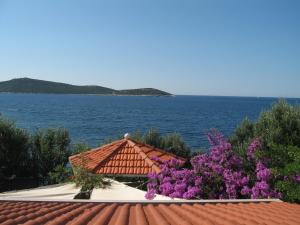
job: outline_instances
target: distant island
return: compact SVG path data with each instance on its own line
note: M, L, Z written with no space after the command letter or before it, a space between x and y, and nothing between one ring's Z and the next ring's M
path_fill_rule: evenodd
M117 90L105 87L94 85L81 86L55 82L49 81L40 80L28 78L18 78L7 81L0 82L0 92L21 93L37 93L70 94L84 94L107 95L129 95L136 96L140 95L151 96L169 96L172 94L153 88L143 88L123 90Z

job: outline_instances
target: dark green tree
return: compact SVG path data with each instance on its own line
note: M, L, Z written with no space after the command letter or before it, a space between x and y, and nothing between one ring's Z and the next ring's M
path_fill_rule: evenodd
M258 157L267 159L268 167L271 168L275 176L274 184L283 194L283 199L292 202L300 202L300 133L300 106L294 106L289 104L284 100L280 100L274 104L270 110L263 111L256 122L252 122L247 119L238 127L231 138L231 142L235 151L241 156L246 156L246 147L253 138L259 138L263 145L263 149ZM247 170L248 165L244 165L244 169Z
M130 137L131 139L136 141L142 143L144 142L143 137L143 133L139 131L137 131L135 132L131 134L130 133Z
M29 144L29 137L28 133L24 130L16 127L15 123L0 116L0 177L9 177L13 175L16 176L28 176L30 172L28 168L30 163Z
M84 143L77 143L73 145L72 148L71 153L72 151L72 155L78 154L86 151L90 150L90 148L88 144Z
M58 183L62 183L70 181L70 179L73 173L71 167L67 167L66 165L62 164L61 165L57 165L53 170L48 173L50 183L56 184Z
M278 103L274 104L271 110L265 111L261 113L257 122L255 125L255 135L261 137L263 141L267 144L274 143L287 146L287 145L296 146L300 146L300 106L293 106L289 104L284 100L280 100Z
M177 133L170 133L172 134L168 134L162 137L161 141L161 145L160 147L165 150L178 156L185 158L189 158L191 153L190 150L185 143L182 137Z
M249 143L250 140L254 138L254 127L255 129L254 123L247 118L245 118L242 122L236 129L230 140L231 143L236 146L240 146L244 144L245 143Z
M140 133L142 132L137 132L132 135L131 134L131 139L135 140L135 141L143 143L159 148L176 155L184 158L188 158L191 156L191 152L189 147L187 146L182 137L178 133L174 133L163 135L160 134L156 129L152 128L149 130L144 134Z
M161 135L160 134L156 129L152 128L148 130L143 136L143 143L150 145L154 147L159 147L157 148L161 147L162 141Z
M34 164L34 170L38 176L43 177L43 178L48 177L48 173L52 171L59 165L66 165L68 161L68 158L70 154L69 143L70 145L70 139L68 131L64 129L59 128L57 129L49 129L41 130L32 135L31 140L32 144L32 152Z

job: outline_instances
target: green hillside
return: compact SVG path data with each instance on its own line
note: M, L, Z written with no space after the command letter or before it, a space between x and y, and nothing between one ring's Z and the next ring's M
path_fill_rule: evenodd
M171 94L157 89L151 88L139 88L141 89L136 89L122 90L118 91L118 94L121 95L169 95Z
M84 86L80 86L68 84L41 80L26 78L17 78L19 79L14 79L7 81L0 82L0 92L23 93L43 93L66 94L88 94L111 95L170 95L169 93L152 88L147 88L123 90L116 90L100 86L92 85Z

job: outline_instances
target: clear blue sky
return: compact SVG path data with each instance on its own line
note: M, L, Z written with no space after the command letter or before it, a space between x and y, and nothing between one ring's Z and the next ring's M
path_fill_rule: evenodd
M154 87L178 94L217 95L256 96L271 96L300 97L300 1L296 0L202 0L193 1L183 0L151 0L121 1L59 0L19 0L0 0L0 81L18 77L28 77L77 84L95 84L118 89L145 87Z

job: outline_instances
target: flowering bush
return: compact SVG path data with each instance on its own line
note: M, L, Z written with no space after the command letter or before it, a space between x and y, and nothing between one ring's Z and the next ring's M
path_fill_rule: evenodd
M183 161L177 160L174 159L166 162L161 161L157 158L154 158L157 162L161 164L160 169L161 167L161 171L159 174L153 173L148 174L149 181L147 186L148 190L146 197L148 199L153 199L156 193L159 193L163 195L169 196L173 198L182 198L183 196L187 199L195 198L201 191L199 188L195 186L195 182L199 182L199 187L202 182L201 179L197 181L195 172L193 170L185 169L180 169L184 163Z
M300 184L299 180L300 174L300 108L299 104L293 105L284 100L280 100L274 104L270 110L263 111L255 122L245 119L238 127L233 134L230 141L233 151L244 159L244 171L247 173L253 172L259 159L263 165L272 171L272 175L267 183L270 185L270 189L274 189L274 185L282 194L282 198L284 201L300 203ZM259 142L252 141L253 145L250 142L256 137L260 137ZM260 147L256 148L255 145L260 144ZM247 148L248 144L252 150Z
M247 148L247 157L242 158L233 152L231 144L217 131L213 130L208 135L208 139L211 145L210 152L198 155L191 159L192 169L182 168L183 162L175 160L164 162L155 159L160 165L161 171L159 174L151 173L148 175L149 181L147 186L148 191L145 197L152 200L156 194L162 194L174 198L197 199L224 199L247 198L259 198L280 197L280 195L270 183L273 178L271 170L266 167L264 160L255 155L259 152L262 145L259 139L254 139ZM251 165L246 174L243 166L245 162Z

